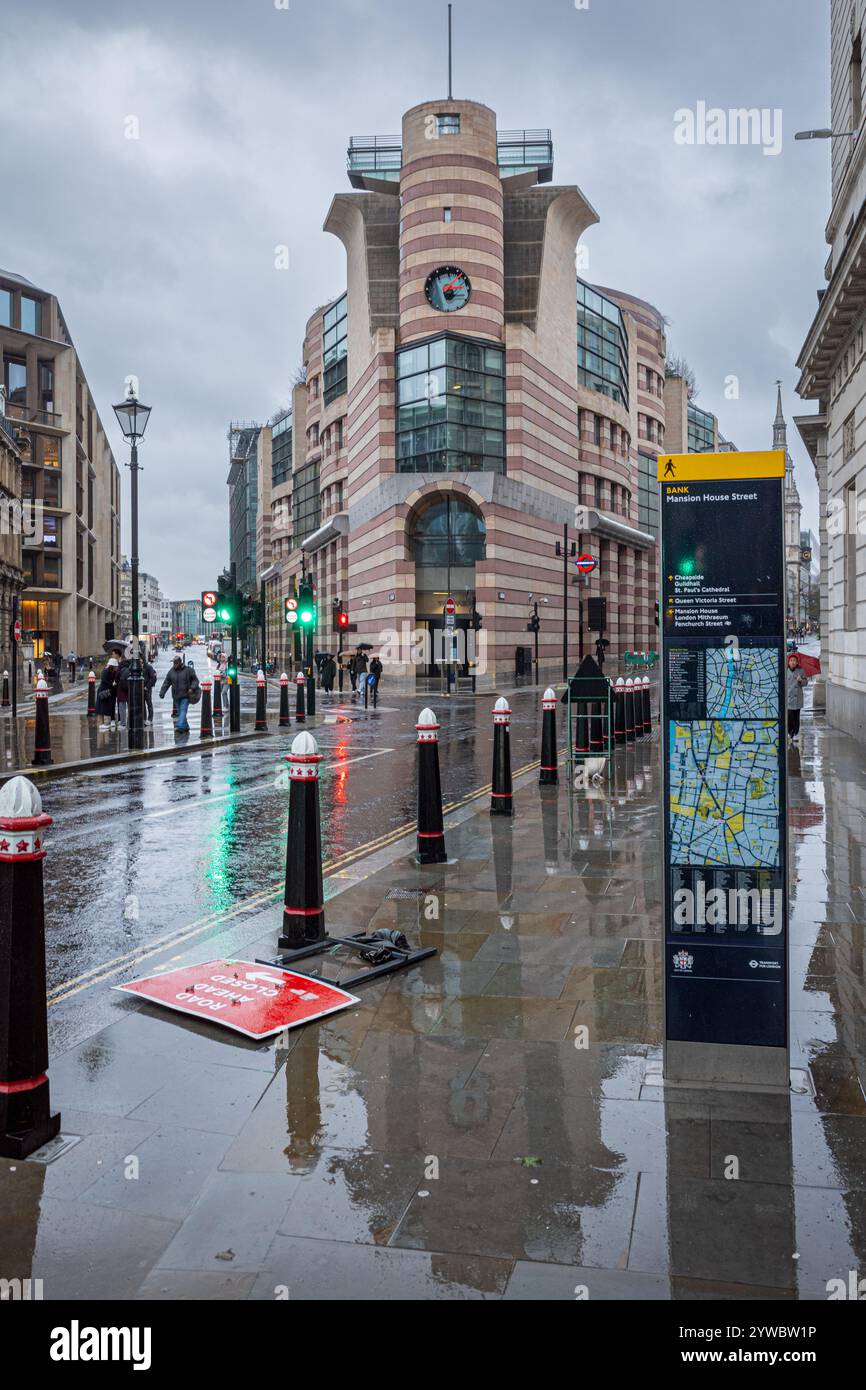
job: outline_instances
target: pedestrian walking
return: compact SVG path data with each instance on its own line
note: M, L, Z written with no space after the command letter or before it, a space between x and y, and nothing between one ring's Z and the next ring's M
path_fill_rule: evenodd
M363 680L367 673L368 660L365 652L359 647L354 656L350 668L352 683L353 698L357 698L358 684L359 680Z
M117 685L119 666L118 658L113 654L106 663L101 674L96 700L98 714L102 716L103 722L100 727L103 731L115 728L116 714Z
M161 700L170 688L177 708L177 716L176 733L180 734L189 732L187 714L190 701L195 702L200 696L200 687L194 667L190 664L185 666L182 655L176 655L158 693Z
M799 658L796 653L788 655L786 677L787 729L789 739L792 743L796 741L799 735L801 713L804 701L803 691L808 682L808 677L800 666Z
M375 676L376 686L378 689L383 671L383 666L381 661L377 655L370 662L369 668L370 674Z
M128 723L129 677L131 666L130 658L125 657L119 662L116 690L117 723L119 728L126 728Z
M331 654L326 654L321 666L321 679L324 691L329 694L333 694L334 682L337 672L337 666L336 662Z
M145 724L152 725L154 721L153 700L153 690L157 682L157 673L150 661L146 660L143 664L143 691L145 707Z

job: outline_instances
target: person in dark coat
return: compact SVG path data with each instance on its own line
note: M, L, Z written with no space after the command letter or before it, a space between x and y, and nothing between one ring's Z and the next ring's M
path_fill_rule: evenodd
M161 700L170 688L178 711L176 733L184 733L189 731L187 716L191 693L199 684L194 667L185 665L182 655L176 655L159 691Z
M117 657L112 655L106 663L101 674L97 695L97 708L103 719L102 729L106 730L115 727L117 688L119 665Z
M382 662L377 655L372 660L369 667L370 673L375 676L377 686L380 684L383 668Z
M333 694L334 682L337 672L337 666L333 656L327 653L322 663L320 674L323 687L326 693Z
M146 660L143 664L143 691L145 707L145 724L152 725L154 720L153 701L153 690L157 682L157 673L150 661Z

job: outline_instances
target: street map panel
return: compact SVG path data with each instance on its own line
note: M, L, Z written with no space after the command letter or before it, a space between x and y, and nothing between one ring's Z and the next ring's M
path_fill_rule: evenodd
M708 720L688 723L673 722L670 727L670 813L671 863L678 864L777 867L780 861L778 744L780 727L776 720Z
M712 647L706 650L706 712L709 719L774 719L779 717L778 689L779 671L777 650L768 648L728 647Z

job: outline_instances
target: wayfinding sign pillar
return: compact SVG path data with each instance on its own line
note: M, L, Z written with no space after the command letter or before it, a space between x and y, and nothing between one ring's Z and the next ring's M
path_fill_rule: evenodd
M788 1021L785 676L784 452L733 453L660 455L662 686L661 740L664 782L664 880L665 1080L675 1082L788 1086Z

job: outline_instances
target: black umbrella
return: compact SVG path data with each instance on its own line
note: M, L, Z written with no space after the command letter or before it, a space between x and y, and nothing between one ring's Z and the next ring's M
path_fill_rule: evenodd
M103 643L103 649L106 653L111 652L116 652L122 654L126 654L126 643L117 639L109 639Z

